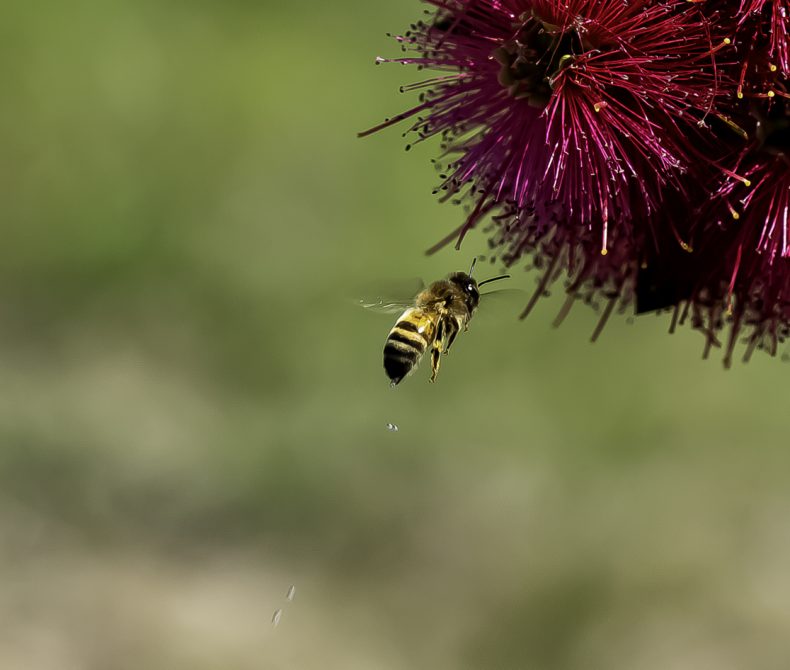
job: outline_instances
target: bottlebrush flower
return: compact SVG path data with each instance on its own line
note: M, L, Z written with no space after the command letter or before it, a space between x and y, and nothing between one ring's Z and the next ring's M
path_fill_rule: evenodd
M767 40L769 44L767 54L772 63L776 64L785 77L790 76L790 0L741 0L739 10L739 25L747 40L750 32L755 40Z
M725 364L729 366L737 336L748 328L746 360L757 345L775 355L779 343L790 334L790 92L786 76L770 64L771 50L767 39L763 48L756 48L753 40L744 62L749 66L741 67L742 75L729 112L730 129L721 128L722 137L729 135L729 141L721 143L721 151L729 152L719 160L727 166L711 195L698 210L697 222L690 234L698 251L696 279L690 303L696 310L695 325L707 333L708 345L718 344L717 333L727 319L730 332L725 353Z
M493 254L509 266L528 254L543 273L536 300L550 282L567 273L569 299L563 314L577 297L607 301L601 325L619 301L637 301L637 312L685 304L694 325L706 331L710 345L729 318L732 328L731 344L747 321L755 332L785 333L790 316L777 306L787 300L784 236L787 229L786 108L788 0L446 0L427 0L435 9L407 33L398 37L406 56L377 62L398 62L436 71L438 75L403 89L419 92L419 104L360 135L366 135L410 118L414 143L438 136L441 140L441 199L468 203L470 211L463 225L433 248L458 240L487 216Z
M422 140L441 134L449 174L440 187L450 199L467 188L476 204L460 235L473 227L482 215L507 202L518 211L558 210L575 237L583 230L596 230L602 252L607 253L610 226L622 226L621 236L629 237L630 226L659 207L658 191L667 183L683 190L682 174L692 166L681 127L693 126L711 111L719 86L716 73L704 66L712 61L713 41L711 26L694 7L685 2L663 3L614 0L530 1L522 0L430 0L438 8L430 21L416 24L413 31L397 39L417 55L393 60L450 72L406 89L422 89L420 104L368 132L420 115L410 129ZM552 216L538 224L547 230L557 222Z

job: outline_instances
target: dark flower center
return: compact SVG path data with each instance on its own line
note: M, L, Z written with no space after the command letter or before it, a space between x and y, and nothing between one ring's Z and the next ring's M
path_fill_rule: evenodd
M552 91L551 80L571 59L573 33L558 34L555 28L536 20L532 20L523 26L515 38L507 40L494 50L492 56L500 65L498 81L514 98L527 100L531 106L546 107L551 97Z
M783 102L775 105L767 117L758 119L756 130L757 137L763 150L773 155L782 156L790 159L790 105Z

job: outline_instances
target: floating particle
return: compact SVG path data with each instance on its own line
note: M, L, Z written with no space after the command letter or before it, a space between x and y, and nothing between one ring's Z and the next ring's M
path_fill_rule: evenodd
M386 428L391 432L398 432L399 430L399 426L393 423L387 423Z
M288 590L287 592L286 599L289 601L293 601L293 600L295 596L295 585L291 585Z
M282 609L277 609L274 613L272 619L272 625L276 627L279 623L282 615Z

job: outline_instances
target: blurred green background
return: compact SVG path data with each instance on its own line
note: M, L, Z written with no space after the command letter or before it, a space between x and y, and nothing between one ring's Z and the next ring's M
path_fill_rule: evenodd
M790 454L787 443L787 366L764 355L724 373L718 360L701 361L702 337L687 331L667 336L668 317L613 318L597 345L588 341L598 317L578 306L558 331L549 327L561 296L542 302L529 319L478 316L446 360L436 385L427 384L426 366L393 392L381 370L381 346L393 319L358 310L350 300L383 281L444 276L486 249L484 236L470 236L462 249L426 258L422 252L457 224L462 211L434 202L433 146L406 152L398 129L360 141L354 134L411 104L396 88L421 76L412 69L373 66L374 56L398 53L384 33L403 29L423 11L418 2L298 4L238 1L5 1L0 10L0 437L0 667L4 670L208 669L673 670L787 669L790 657ZM536 276L519 272L511 285L532 291Z

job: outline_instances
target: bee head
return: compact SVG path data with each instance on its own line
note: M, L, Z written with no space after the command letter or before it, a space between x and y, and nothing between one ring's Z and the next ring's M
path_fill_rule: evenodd
M470 269L468 273L456 272L449 275L448 280L459 288L462 292L465 298L466 304L470 314L477 308L480 300L480 296L479 287L485 284L503 279L509 278L509 275L502 275L484 280L478 284L476 280L471 277L478 257L474 257Z
M464 296L470 312L474 310L479 305L480 295L477 282L468 274L463 272L456 272L449 275L449 281L458 287L462 292Z

